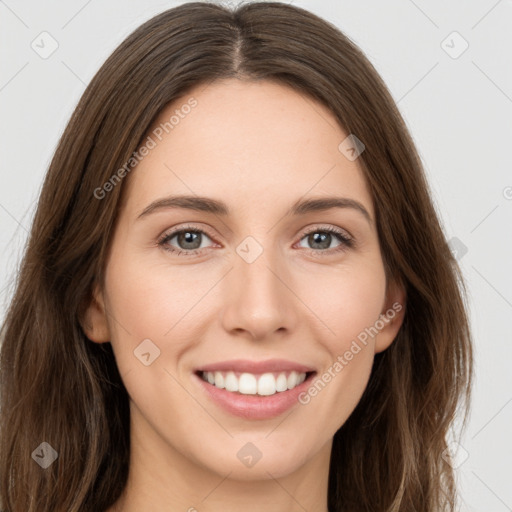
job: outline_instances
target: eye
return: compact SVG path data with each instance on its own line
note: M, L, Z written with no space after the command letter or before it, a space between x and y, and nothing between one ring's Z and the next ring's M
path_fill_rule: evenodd
M304 237L300 240L306 240L306 243L313 247L305 247L316 252L320 251L322 253L328 252L329 253L345 250L354 246L354 240L346 233L338 229L331 227L320 228L316 227L306 233ZM331 249L331 243L336 240L340 243L334 247L332 251L326 251L326 249Z
M163 249L178 255L186 254L187 256L195 254L205 247L203 244L205 238L212 240L211 239L206 232L198 228L186 227L165 234L158 241L158 245L162 247ZM173 239L176 239L177 247L172 244Z

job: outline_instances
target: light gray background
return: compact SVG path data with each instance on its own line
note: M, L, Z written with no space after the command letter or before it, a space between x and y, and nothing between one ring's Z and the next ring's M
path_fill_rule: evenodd
M460 1L393 0L389 2L344 0L292 0L295 5L304 7L334 23L360 46L385 80L409 127L422 157L448 239L457 237L460 261L470 293L471 318L476 347L476 381L471 419L456 460L464 511L512 512L512 368L512 272L512 166L512 0ZM1 150L0 225L1 229L0 304L1 321L12 292L12 279L24 245L43 177L67 120L90 79L115 47L135 28L155 14L184 2L128 0L16 1L0 0L0 131ZM32 43L49 50L51 41L40 34L46 30L58 44L57 50L45 60L31 48ZM456 30L470 46L454 59L465 43L452 34Z

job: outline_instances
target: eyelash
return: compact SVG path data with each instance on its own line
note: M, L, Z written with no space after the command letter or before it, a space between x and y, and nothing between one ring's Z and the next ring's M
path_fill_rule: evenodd
M332 249L321 250L319 249L305 249L311 251L317 255L318 252L322 256L326 253L328 255L349 249L354 247L354 239L348 237L341 231L332 227L319 228L317 227L305 232L300 239L300 241L307 236L313 233L327 233L335 235L340 242L340 245ZM185 232L201 233L206 235L213 240L213 237L207 232L192 226L185 226L179 229L163 235L158 239L158 246L162 247L165 250L180 256L185 253L185 257L194 255L201 251L202 248L187 250L172 248L167 243L178 234Z

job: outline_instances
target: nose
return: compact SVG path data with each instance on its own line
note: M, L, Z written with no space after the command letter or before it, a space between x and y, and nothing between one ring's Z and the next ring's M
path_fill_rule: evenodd
M242 258L236 255L233 268L226 277L225 288L225 299L222 315L222 322L224 329L232 334L244 335L254 340L269 340L294 330L297 322L300 302L294 293L289 272L285 270L284 262L265 256L270 251L265 251L254 261L249 263Z

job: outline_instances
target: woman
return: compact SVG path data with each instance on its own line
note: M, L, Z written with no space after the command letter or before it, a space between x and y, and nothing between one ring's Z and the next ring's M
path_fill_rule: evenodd
M1 431L1 505L8 512L29 511L243 510L293 511L455 511L454 477L447 451L447 435L458 407L469 398L472 369L471 341L459 269L447 246L412 139L386 87L364 54L336 28L303 9L280 3L255 2L232 11L212 4L188 3L155 16L130 35L103 65L83 95L58 146L44 183L14 297L2 330Z

